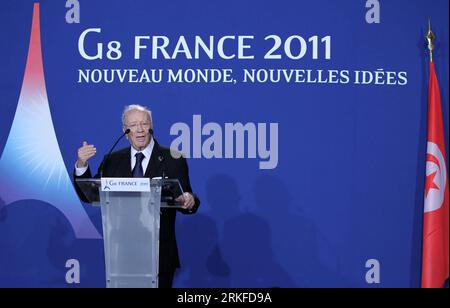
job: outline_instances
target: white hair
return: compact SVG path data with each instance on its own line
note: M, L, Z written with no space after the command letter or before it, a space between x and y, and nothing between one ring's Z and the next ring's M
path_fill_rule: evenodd
M148 114L150 122L150 124L153 124L152 116L152 112L147 107L140 105L136 104L132 104L132 105L125 106L124 110L122 114L122 123L124 128L126 126L125 121L125 117L127 112L134 110L136 110L144 112Z

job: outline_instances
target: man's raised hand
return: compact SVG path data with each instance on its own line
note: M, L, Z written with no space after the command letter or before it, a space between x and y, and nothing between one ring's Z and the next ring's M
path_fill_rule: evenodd
M96 152L96 148L92 145L89 144L85 141L84 140L82 147L79 148L78 151L77 167L80 168L86 167L87 165L88 160L94 156L95 156Z

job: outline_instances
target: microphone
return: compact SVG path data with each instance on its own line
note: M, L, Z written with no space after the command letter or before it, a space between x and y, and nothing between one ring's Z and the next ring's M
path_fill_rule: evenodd
M131 130L130 129L126 129L123 134L119 137L112 147L108 153L105 157L104 160L101 165L100 170L100 178L104 177L103 176L103 172L106 165L106 163L109 157L114 149L118 143L125 135L129 134Z
M163 181L166 177L165 173L166 169L165 158L163 155L159 155L158 158L158 160L161 164L162 175L162 179ZM154 130L151 128L149 128L148 132L149 132L153 139L154 139Z
M162 174L162 180L166 179L165 170L166 172L165 157L163 155L159 155L161 156L158 156L158 159L161 164Z

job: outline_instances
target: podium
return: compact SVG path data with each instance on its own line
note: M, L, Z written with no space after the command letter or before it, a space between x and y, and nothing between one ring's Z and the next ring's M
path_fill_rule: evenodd
M103 178L101 179L76 179L76 183L85 196L87 200L95 206L101 206L105 258L106 282L106 288L158 288L159 253L160 208L181 208L175 204L175 198L183 193L179 180L165 179L131 178Z

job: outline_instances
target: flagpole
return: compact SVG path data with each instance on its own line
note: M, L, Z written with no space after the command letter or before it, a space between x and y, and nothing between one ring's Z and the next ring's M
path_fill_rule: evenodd
M428 31L426 36L425 37L428 43L428 48L430 55L430 62L433 62L433 52L435 45L434 46L435 36L431 29L431 25L430 18L428 24L429 26Z

